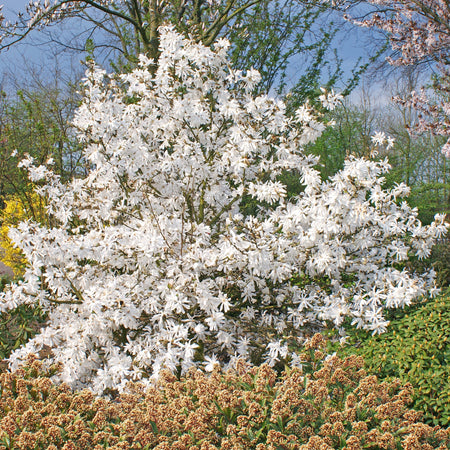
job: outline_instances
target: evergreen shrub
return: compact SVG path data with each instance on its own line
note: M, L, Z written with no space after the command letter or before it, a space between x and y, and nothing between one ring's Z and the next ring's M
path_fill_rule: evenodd
M381 378L398 378L403 382L409 382L415 386L414 408L424 413L424 421L431 423L449 426L450 422L450 289L446 294L426 302L415 305L395 313L386 333L368 338L366 333L353 333L348 345L343 348L343 354L356 353L364 357L369 372L375 374Z

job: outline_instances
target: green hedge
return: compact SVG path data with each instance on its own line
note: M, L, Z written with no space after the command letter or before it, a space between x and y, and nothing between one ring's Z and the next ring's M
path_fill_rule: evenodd
M415 394L413 408L424 413L424 420L430 423L449 426L450 422L450 289L444 295L395 313L386 333L379 335L367 337L360 333L351 332L351 337L348 343L340 350L345 354L355 353L362 356L366 362L367 370L381 378L398 378L404 382L409 382L415 387Z

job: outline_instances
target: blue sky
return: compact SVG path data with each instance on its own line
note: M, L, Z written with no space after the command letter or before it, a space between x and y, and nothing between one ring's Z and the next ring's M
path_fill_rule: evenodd
M43 60L45 60L45 54L42 48L33 45L35 36L31 35L25 40L16 44L11 48L0 53L0 72L14 72L12 73L22 72L26 69L28 65L40 63ZM3 8L2 12L6 19L12 21L14 20L18 11L25 11L25 8L28 3L28 0L0 0L0 3L3 4Z
M55 61L54 50L48 46L48 38L41 33L36 32L32 32L23 40L16 44L6 51L0 52L0 87L8 91L16 89L11 86L10 79L18 78L17 84L22 85L26 84L29 73L33 72L37 74L40 80L47 80L51 83L59 73L64 73L69 74L76 71L80 77L84 70L80 62L81 56L69 55L64 52L60 53ZM2 12L7 20L14 20L18 11L25 11L28 0L0 0L0 4L4 4Z
M9 10L11 10L14 12L16 12L20 10L24 10L25 5L29 4L27 0L4 0L0 3L4 5L3 11L3 15L4 13L7 17L9 14Z
M15 76L19 73L25 73L31 70L40 71L44 74L45 69L53 66L55 60L48 44L48 38L44 35L33 32L24 40L7 51L0 53L0 75L9 72ZM340 39L337 43L340 56L344 58L343 68L348 75L355 64L359 57L365 57L365 51L363 47L364 36L369 36L363 31L356 31ZM81 73L82 69L80 61L84 56L74 53L60 52L57 57L59 68L72 70ZM28 0L0 0L0 3L4 5L3 12L7 19L11 20L15 17L14 13L25 10ZM296 75L296 71L301 69L301 61L297 62L294 61L292 65L292 74L290 78L295 82ZM74 30L69 28L68 32Z

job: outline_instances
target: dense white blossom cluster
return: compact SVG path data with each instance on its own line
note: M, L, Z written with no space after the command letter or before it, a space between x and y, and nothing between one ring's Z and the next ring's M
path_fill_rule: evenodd
M340 328L347 317L355 326L379 333L386 328L383 309L401 307L433 289L432 275L420 277L397 268L410 255L427 256L436 237L447 231L441 216L430 226L421 226L416 211L400 200L408 191L404 184L384 191L382 174L388 170L388 163L352 158L330 181L322 181L314 167L318 160L304 154L301 146L315 138L322 128L309 108L301 108L293 118L288 118L282 101L264 95L253 97L252 90L259 79L257 71L235 72L227 65L227 41L220 41L211 49L187 40L168 27L161 29L161 54L155 75L147 67L153 62L141 56L139 68L126 75L110 76L94 66L87 75L85 97L75 120L90 168L88 176L63 185L46 166L34 167L31 159L23 162L33 180L47 180L39 192L48 197L48 211L58 225L50 229L28 221L10 233L30 263L23 280L0 296L0 308L3 312L21 304L38 302L49 315L48 325L24 347L15 351L9 360L14 368L27 354L48 346L52 348L51 360L64 363L60 379L77 388L87 386L99 394L110 388L123 389L128 379L151 381L163 367L184 372L194 364L209 371L217 360L226 365L238 357L256 361L259 357L273 364L282 358L292 358L288 342L328 322ZM299 196L289 197L279 175L286 170L296 170L305 188ZM253 196L259 207L253 215L243 215L242 203ZM324 102L332 108L338 96L324 95Z

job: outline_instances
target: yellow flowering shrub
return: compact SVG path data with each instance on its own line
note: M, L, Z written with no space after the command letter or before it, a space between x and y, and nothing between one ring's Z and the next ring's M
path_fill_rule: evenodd
M8 236L10 229L17 226L23 221L30 219L41 223L48 221L45 206L45 200L35 193L28 193L23 196L11 196L6 200L4 209L0 211L0 261L12 269L15 277L20 277L23 273L27 262L21 250L17 248ZM0 359L9 357L12 351L20 347L36 334L46 320L46 316L37 305L19 305L16 309L0 314ZM1 280L0 288L2 291L9 280L9 276L3 276Z
M12 196L7 200L4 208L0 213L0 260L6 265L11 268L16 276L22 275L27 262L21 250L17 248L8 236L10 228L16 226L21 222L30 219L40 222L46 221L46 212L44 199L35 193L31 193L23 197L16 195Z

